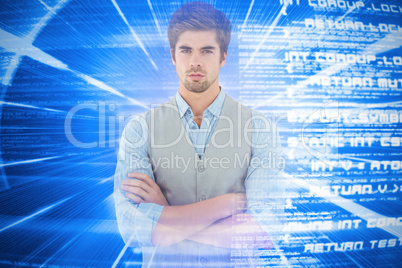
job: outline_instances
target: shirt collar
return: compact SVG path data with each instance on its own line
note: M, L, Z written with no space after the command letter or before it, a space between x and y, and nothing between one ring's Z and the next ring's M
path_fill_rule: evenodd
M214 101L206 110L207 110L212 114L217 117L219 117L220 113L221 113L225 98L225 94L223 90L220 87L220 92ZM185 113L189 110L191 111L190 107L182 97L178 91L175 97L179 112L181 118L182 117L183 117Z

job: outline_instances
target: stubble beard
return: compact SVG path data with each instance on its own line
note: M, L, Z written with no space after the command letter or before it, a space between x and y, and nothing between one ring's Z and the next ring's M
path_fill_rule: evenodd
M205 81L201 82L197 81L188 81L186 78L188 77L187 74L196 71L190 70L190 72L186 73L186 77L183 82L183 84L188 91L195 93L200 93L204 92L216 81L217 77L211 81L206 79L205 75L204 77Z
M194 93L201 93L206 91L211 85L210 81L199 82L195 81L192 82L188 81L184 81L184 85L187 90Z

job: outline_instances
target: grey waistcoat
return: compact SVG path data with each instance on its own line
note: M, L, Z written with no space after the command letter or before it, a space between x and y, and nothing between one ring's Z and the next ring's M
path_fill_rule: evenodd
M252 123L252 111L226 95L219 121L201 159L199 159L194 147L185 130L174 98L153 110L149 114L149 143L148 152L156 181L170 205L186 205L228 193L239 192L245 192L244 181L250 161L251 153L251 133L244 128L251 129ZM233 259L230 254L231 250L202 244L186 240L177 244L166 247L143 248L143 267L225 267L234 266Z

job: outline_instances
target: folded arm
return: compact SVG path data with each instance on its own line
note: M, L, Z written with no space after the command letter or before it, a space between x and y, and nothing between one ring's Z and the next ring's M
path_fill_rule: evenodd
M252 164L249 168L245 183L247 194L247 213L243 213L244 207L238 208L238 202L245 204L245 196L241 194L227 194L196 203L183 206L170 206L154 181L152 170L149 164L145 169L143 163L147 161L146 142L134 148L132 144L137 142L140 137L147 136L137 130L132 131L133 126L129 124L128 129L130 135L123 134L122 142L119 153L119 160L116 171L115 180L116 212L120 231L126 243L131 244L134 239L140 242L132 245L149 246L156 245L160 246L173 244L188 239L202 243L223 247L245 247L272 248L272 235L282 228L276 216L283 213L283 183L281 179L280 170L277 166L266 168L266 164L259 160L269 159L272 155L280 157L280 145L277 138L277 131L271 132L276 140L272 141L272 136L261 133L253 134L253 141L269 145L261 148L253 147ZM134 170L139 172L132 174Z
M246 202L244 194L227 194L199 202L191 204L179 206L169 206L159 187L148 175L140 173L129 173L127 177L134 178L124 180L121 189L127 192L125 196L137 203L152 203L165 206L158 220L152 233L151 239L153 246L165 246L177 243L186 239L195 241L201 243L228 248L260 248L269 249L273 247L272 241L267 233L260 225L254 217L247 213L243 213L245 208Z
M275 125L263 115L257 112L253 112L252 128L252 156L245 181L245 185L247 197L247 212L235 215L231 217L219 221L189 238L190 240L222 247L233 248L261 248L268 249L273 248L276 242L280 237L284 224L283 220L284 212L284 203L285 189L282 171L284 167L284 162L281 156L281 146L278 132Z
M153 231L151 236L152 244L156 246L164 246L174 244L186 239L211 225L217 221L239 213L245 210L245 194L225 194L214 198L191 204L179 206L169 206L159 187L148 175L140 173L129 173L128 176L136 179L132 180L128 179L123 181L122 190L127 191L126 196L137 203L154 203L165 206Z
M128 123L122 134L115 175L115 188L114 192L117 222L122 238L128 246L140 246L167 245L179 242L204 229L222 218L244 211L245 194L227 194L200 202L183 206L170 206L158 186L154 181L152 169L147 152L148 145L146 137L148 136L147 115L145 114L136 117ZM243 200L243 209L237 209L236 202Z
M218 247L231 248L256 248L271 249L273 246L272 242L268 234L264 231L256 220L248 213L240 213L218 221L190 237L187 239L201 243L213 245Z

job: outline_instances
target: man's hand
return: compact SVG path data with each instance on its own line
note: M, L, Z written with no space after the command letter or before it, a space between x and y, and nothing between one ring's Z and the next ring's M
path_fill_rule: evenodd
M126 179L122 181L121 189L126 191L126 197L137 203L153 203L158 204L164 206L169 206L169 205L159 186L146 174L132 172L134 173L128 173L128 177L135 179Z
M224 218L244 212L247 206L247 202L246 195L242 193L233 194L235 193L226 194L192 204L179 206L170 206L167 201L160 188L146 173L128 173L128 177L134 179L123 179L121 189L126 192L126 197L137 203L153 203L165 206L152 234L151 240L154 246L164 246L174 244L184 240L209 226L215 222Z

